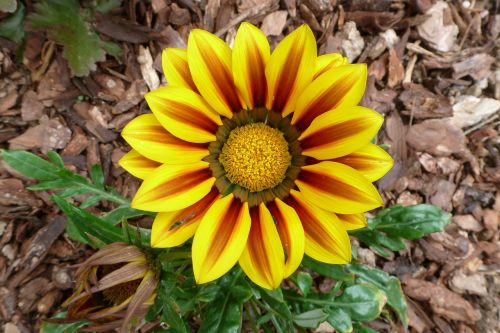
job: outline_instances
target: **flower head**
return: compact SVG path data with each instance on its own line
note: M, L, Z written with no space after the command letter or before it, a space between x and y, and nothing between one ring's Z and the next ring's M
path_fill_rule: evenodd
M129 331L129 327L134 320L142 319L150 305L152 305L155 297L157 282L154 272L150 269L145 254L137 247L123 243L113 243L101 249L80 265L76 272L76 291L64 304L68 309L67 320L72 321L84 319L91 321L91 325L84 329L90 331L109 331L120 328L124 331Z
M153 247L176 247L193 236L192 255L194 274L198 283L209 282L223 275L238 262L249 278L264 288L275 288L300 265L304 252L313 258L328 263L348 263L352 257L347 230L365 226L364 212L382 205L382 200L372 182L383 176L392 167L392 160L386 152L370 142L382 125L383 117L375 111L357 105L361 99L365 89L367 70L365 65L351 65L339 54L317 56L315 37L307 25L303 25L284 38L271 54L270 47L263 33L251 24L243 23L238 30L232 49L216 36L203 30L192 29L186 50L164 49L162 61L168 85L148 93L145 97L153 113L138 116L124 128L122 135L133 148L119 163L143 182L132 202L132 207L158 213L153 225L151 242Z

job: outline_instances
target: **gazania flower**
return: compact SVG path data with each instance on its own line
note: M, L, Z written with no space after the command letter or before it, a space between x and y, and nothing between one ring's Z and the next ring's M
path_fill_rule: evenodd
M113 243L101 249L80 265L75 274L77 288L73 295L65 302L64 306L68 306L68 313L66 321L89 320L92 324L84 329L88 331L108 332L117 328L123 331L130 331L130 325L143 318L149 307L153 304L156 293L157 280L154 273L150 268L145 254L137 247L123 243Z
M367 70L365 65L350 65L337 53L317 57L316 42L310 27L303 25L283 39L271 54L269 45L263 33L251 24L243 23L238 30L232 49L216 36L206 31L194 29L189 36L187 50L167 49L163 52L163 68L169 85L148 93L145 97L153 113L139 116L124 128L122 135L134 149L120 160L121 166L144 181L132 201L132 207L148 211L159 212L153 224L151 243L153 247L170 247L180 245L194 235L192 246L192 260L195 277L198 283L209 282L221 276L238 262L249 278L264 288L275 288L300 265L304 253L322 262L337 264L350 262L351 256L350 242L346 230L365 226L364 212L382 205L382 200L372 182L384 175L392 167L392 160L382 149L370 142L383 122L383 117L375 111L357 105L361 99L365 88Z

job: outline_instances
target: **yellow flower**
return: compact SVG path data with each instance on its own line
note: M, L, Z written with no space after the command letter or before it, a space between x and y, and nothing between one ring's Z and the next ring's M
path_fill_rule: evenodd
M148 309L153 303L156 296L156 287L158 282L154 272L150 268L145 254L137 247L123 243L112 243L102 248L80 265L75 273L76 283L76 290L64 305L68 307L67 318L63 321L70 322L85 319L91 322L90 326L85 327L85 331L103 331L107 332L117 329L124 331L130 331L130 325L143 318Z
M194 29L189 36L187 50L167 49L163 51L163 68L169 85L150 92L145 97L153 113L139 116L125 127L121 134L134 149L120 160L120 165L143 181L132 203L132 207L158 213L153 225L151 242L153 247L170 247L180 245L193 236L192 259L195 278L199 284L219 278L238 262L249 278L264 288L275 288L300 265L304 252L318 261L337 264L351 261L350 243L346 230L365 226L364 212L382 205L382 200L372 182L383 176L392 167L392 159L379 147L370 143L383 123L383 117L375 111L357 105L361 99L365 89L367 70L365 65L350 65L337 53L317 57L316 42L310 27L303 25L283 39L272 53L264 34L251 24L243 23L238 30L232 49L216 36L206 31Z

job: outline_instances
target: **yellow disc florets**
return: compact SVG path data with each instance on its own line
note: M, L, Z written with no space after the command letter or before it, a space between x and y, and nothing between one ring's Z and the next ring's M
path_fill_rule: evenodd
M260 191L271 188L279 184L285 178L287 170L291 162L291 156L288 148L288 144L282 132L277 129L268 126L263 123L254 123L233 129L222 149L219 160L226 172L226 176L230 181L248 189L252 192Z

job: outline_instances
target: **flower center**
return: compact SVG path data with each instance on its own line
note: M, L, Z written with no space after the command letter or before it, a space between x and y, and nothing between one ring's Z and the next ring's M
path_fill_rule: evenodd
M286 172L291 163L292 158L289 152L288 143L283 134L280 130L270 127L263 123L253 123L233 129L230 133L229 137L225 143L219 156L219 161L226 172L226 176L230 181L248 189L252 192L260 191L274 187L282 182L286 176Z

